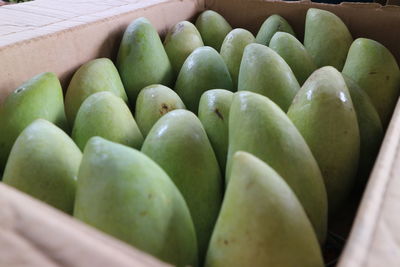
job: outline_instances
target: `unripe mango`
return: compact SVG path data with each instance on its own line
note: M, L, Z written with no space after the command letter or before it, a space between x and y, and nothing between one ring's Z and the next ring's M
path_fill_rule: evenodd
M128 99L120 77L118 71L111 60L107 58L99 58L88 62L81 66L74 74L66 92L65 101L65 111L70 127L72 128L77 113L84 100L92 94L103 91L108 91L113 93L117 96L122 98L127 103Z
M176 75L178 74L183 64L186 59L195 49L199 47L204 46L201 36L196 27L190 22L186 21L182 21L173 26L171 30L168 33L164 41L165 50L169 58L173 68Z
M118 53L117 60L117 65L119 72L130 102L132 106L135 104L137 95L142 88L152 84L162 84L170 87L174 81L174 75L172 66L158 34L156 30L146 18L141 17L133 21L127 28L123 36Z
M257 34L256 38L256 42L264 45L269 46L270 41L273 36L276 32L286 32L294 36L295 36L295 34L292 28L288 22L282 17L280 15L274 14L273 14L266 19L260 28Z
M271 49L263 45L257 44L250 44L245 48L240 68L238 84L238 90L241 91L243 90L250 91L266 96L278 105L282 110L287 111L287 110L300 87L300 86L288 64L284 60L284 59Z
M199 101L202 94L207 90L220 88L222 89L233 90L233 84L228 69L221 56L211 47L200 47L195 50L186 60L178 76L175 86L175 90L181 98L188 109L197 113Z
M230 25L221 15L214 11L210 10L206 10L199 15L195 23L196 26L200 33L202 38L205 45L213 47L215 50L220 51L220 49L225 37L232 29Z
M355 110L348 89L342 76L335 68L328 66L319 69L312 74L303 85L293 102L288 112L289 117L303 136L310 148L321 170L325 183L328 195L328 202L330 214L332 214L339 209L350 192L354 183L359 159L360 139L358 124Z
M99 136L111 141L119 143L138 149L140 149L143 142L143 137L128 107L122 99L109 92L106 91L93 94L86 99L82 104L77 114L72 133L72 137L82 152L88 140L94 136Z

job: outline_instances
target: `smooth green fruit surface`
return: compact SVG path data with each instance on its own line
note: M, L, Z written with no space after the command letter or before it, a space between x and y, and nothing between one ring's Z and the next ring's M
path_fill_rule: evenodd
M175 73L178 74L183 64L186 59L195 49L199 47L204 46L201 36L196 27L190 22L186 21L182 21L173 26L166 36L164 43L165 50L169 58Z
M250 44L245 48L240 68L238 87L239 91L243 90L250 91L266 96L278 105L282 110L287 111L300 86L288 64L284 60L284 59L271 49L263 45L257 44Z
M210 237L221 205L223 193L223 182L216 157L202 125L198 118L192 113L186 110L175 110L168 113L159 119L148 134L142 147L142 151L160 165L171 178L181 192L187 203L192 216L197 235L200 259L204 258Z
M103 91L108 91L113 93L117 96L122 98L126 102L128 101L127 96L117 69L111 60L107 58L101 58L99 59L91 60L80 67L74 74L66 92L65 101L65 111L69 124L72 128L77 113L84 100L92 94Z
M195 232L188 208L180 193L168 176L158 165L142 153L129 147L108 141L99 137L94 137L89 140L84 152L81 166L79 171L74 216L84 222L93 226L165 261L178 266L197 266L197 248Z
M210 10L206 10L199 15L195 23L196 26L200 33L204 43L206 46L210 46L219 51L224 40L226 35L233 29L230 25L221 15L214 11Z
M221 48L220 54L227 66L229 71L235 88L237 88L239 72L241 62L244 50L247 45L255 42L255 38L252 33L244 29L237 28L231 31L225 38Z
M280 55L287 63L290 67L294 74L300 85L302 85L305 81L317 68L312 58L302 44L292 35L288 33L282 32L275 33L270 42L269 47Z
M74 205L76 186L76 180L81 161L82 155L79 149L67 134L55 125L43 119L37 119L22 131L15 143L11 151L3 176L3 182L18 189L67 213L72 214Z
M353 186L358 165L360 144L360 138L358 124L355 110L348 89L342 76L335 68L328 66L319 69L313 73L305 83L294 100L288 112L289 117L303 136L310 148L321 170L325 183L328 195L328 202L330 214L338 210L348 196Z
M377 110L384 128L388 126L390 119L400 93L400 70L395 58L388 49L381 44L373 40L364 38L358 38L353 43L350 48L343 71L343 73L351 78L368 94L372 102Z
M127 28L123 36L118 53L117 60L117 65L119 72L130 102L132 106L135 104L137 95L142 88L152 84L162 84L168 86L172 85L175 79L172 66L158 34L156 30L146 18L141 17L133 21Z
M256 41L257 43L269 46L270 41L273 36L276 32L286 32L294 36L295 36L295 34L292 28L288 22L282 17L279 15L276 14L269 16L264 22L260 28L258 34L257 32Z
M172 110L179 109L186 109L185 105L180 98L174 91L167 87L162 85L151 85L141 90L138 96L135 109L135 117L138 125L143 135L146 136L152 127L157 121L161 117L167 113Z
M205 267L239 267L246 266L263 267L267 266L274 267L310 266L320 267L324 266L320 249L316 236L302 206L293 192L279 175L265 163L249 153L243 152L236 152L233 157L233 161L231 179L226 191L223 204L210 242Z
M324 10L314 8L310 8L307 13L305 25L304 44L305 47L313 58L317 66L317 67L332 66L341 71L344 65L348 51L353 39L347 27L340 18L331 12Z
M200 47L195 50L186 60L178 76L175 86L175 90L179 96L180 96L187 108L193 112L197 113L199 101L202 94L207 90L220 88L222 89L233 90L233 84L228 69L221 56L211 47Z
M365 185L367 181L380 147L384 132L379 116L371 100L365 91L360 88L352 79L345 75L342 75L345 81L351 97L356 112L360 135L360 155L358 167L358 176L357 174L358 185L363 186Z
M64 130L68 131L67 123L64 110L63 92L59 81L57 77L54 73L47 72L35 76L16 89L8 96L0 107L0 173L3 170L12 147L19 134L30 124L38 118L43 118L55 124Z
M143 137L126 103L120 98L109 92L100 92L91 95L82 104L77 114L72 133L72 137L82 152L88 140L94 136L99 136L111 141L123 144L135 148L140 149L143 142Z
M228 144L229 112L234 93L223 89L214 89L205 92L202 96L200 100L198 117L202 123L217 157L220 166L223 173L225 172Z
M325 241L327 226L327 198L324 183L318 165L305 141L299 132L283 111L267 97L251 92L243 91L235 94L231 105L229 119L229 141L226 178L227 184L232 173L231 168L233 154L238 151L243 151L251 153L265 162L275 170L288 184L294 192L303 206L313 226L318 238L321 243Z

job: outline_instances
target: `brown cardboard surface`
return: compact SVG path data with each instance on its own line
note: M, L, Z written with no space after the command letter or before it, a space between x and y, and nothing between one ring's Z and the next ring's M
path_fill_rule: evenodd
M307 2L289 2L253 0L102 0L95 1L73 0L56 1L52 0L37 0L32 2L0 8L0 17L8 19L10 23L0 26L0 62L3 67L0 73L0 104L11 91L24 81L36 74L45 71L53 71L60 77L65 89L73 72L82 64L91 59L104 56L114 58L124 29L135 17L144 16L151 21L161 34L178 21L192 19L205 8L213 9L222 14L233 26L246 28L255 33L268 15L277 13L288 19L301 41L304 33L305 14L308 8L313 7L325 9L335 13L347 24L354 38L363 37L375 39L388 47L400 63L400 7L392 6L383 7L378 4L346 3L339 5L330 5ZM400 190L400 104L398 104L391 123L387 131L381 150L357 215L355 223L339 264L340 267L399 266L400 260ZM9 226L0 231L0 244L11 248L7 251L10 262L18 261L18 256L25 262L30 260L41 266L72 266L80 263L72 259L77 251L70 245L79 240L80 227L76 230L74 238L70 239L61 232L71 233L68 225L75 227L76 223L54 212L48 214L50 221L36 217L42 215L42 206L37 204L30 205L30 200L24 197L15 197L15 192L4 186L0 186L0 206L9 208L1 208L0 217L15 216L24 220L16 232L13 227L16 221L8 220ZM52 227L54 235L60 239L59 243L47 238L39 224L55 226L60 221L63 226L62 230ZM84 247L99 241L90 236L97 234L83 230L84 234L81 238ZM35 232L28 243L21 229ZM102 251L106 247L105 243L103 248L94 248L85 254L95 258L95 250ZM21 256L16 255L15 248L22 248L28 252ZM44 255L55 255L64 259L62 263ZM115 254L121 257L128 262L131 258ZM32 227L30 222L36 222L37 227ZM32 243L39 239L40 246ZM12 213L14 209L18 211L16 215ZM154 266L143 263L142 266ZM0 253L0 259L5 256ZM92 266L97 264L86 264Z

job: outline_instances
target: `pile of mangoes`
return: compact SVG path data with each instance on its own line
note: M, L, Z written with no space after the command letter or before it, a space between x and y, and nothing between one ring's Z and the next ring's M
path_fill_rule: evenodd
M400 71L395 59L388 49L376 41L363 38L354 40L344 22L331 12L310 8L306 16L304 43L300 43L288 22L279 15L268 16L256 36L244 29L233 29L223 17L214 11L203 11L194 24L184 20L171 28L163 43L154 27L144 18L135 19L127 28L121 41L116 64L105 58L95 59L81 66L74 75L66 91L65 102L59 80L53 73L39 74L12 92L0 108L0 170L4 169L3 182L29 194L93 226L165 261L178 266L280 266L324 266L320 248L326 240L328 219L344 207L353 187L366 181L399 94L400 84Z

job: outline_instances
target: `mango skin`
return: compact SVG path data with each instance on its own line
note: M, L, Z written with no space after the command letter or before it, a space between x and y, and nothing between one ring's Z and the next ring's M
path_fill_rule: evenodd
M287 114L297 128L303 136L310 148L321 170L325 183L328 195L328 202L330 215L332 215L340 208L344 201L348 196L353 186L358 165L360 145L360 137L356 113L348 89L342 76L335 68L328 66L319 69L312 74L302 87L293 102Z
M84 152L78 178L74 216L80 220L95 227L163 260L178 266L197 266L197 248L195 232L188 208L181 194L165 172L155 163L141 152L123 145L111 142L99 137L94 137L89 140Z
M349 51L343 71L343 73L352 79L365 91L366 91L379 114L383 126L385 129L388 125L400 92L400 70L395 58L388 49L381 44L373 40L364 38L357 38L352 44Z
M219 14L217 12L210 10L206 10L199 15L195 23L196 28L198 29L205 45L213 47L215 50L220 51L221 46L226 36L232 29L231 25Z
M271 49L263 45L257 44L250 44L245 48L240 68L238 84L238 91L251 91L266 96L276 103L282 110L287 111L300 86L288 64L284 60L284 59Z
M223 89L213 89L205 92L200 99L198 117L202 124L206 132L219 163L222 173L225 172L226 163L229 137L228 139L229 129L229 112L234 93Z
M220 54L227 66L229 71L235 88L237 88L238 82L239 71L242 58L245 47L249 44L255 42L255 38L252 33L244 29L237 28L231 31L225 38L222 44Z
M172 65L172 66L176 76L179 72L183 64L186 59L196 48L204 46L201 36L199 32L195 26L190 22L186 21L182 21L173 26L167 35L164 41L164 47Z
M358 167L357 179L356 184L362 188L365 186L377 155L383 138L384 131L380 120L379 115L366 92L359 87L352 79L345 75L342 75L345 81L351 97L356 112L360 135L360 155Z
M229 122L229 141L226 178L226 184L228 184L231 173L232 158L235 152L239 151L243 151L251 153L265 162L279 174L282 176L299 199L303 206L313 226L319 240L322 245L326 237L327 225L327 196L322 176L317 163L305 141L300 133L282 110L268 98L252 92L243 91L235 93L230 109Z
M10 154L4 173L3 182L20 190L66 213L72 214L74 205L76 186L76 181L80 164L81 163L82 153L69 136L58 127L44 119L37 119L22 131L15 142Z
M270 16L264 21L264 22L260 28L256 36L256 42L263 45L269 46L270 41L273 36L276 32L286 32L294 36L295 36L295 34L292 28L288 22L282 17L279 15L275 14Z
M199 258L204 259L209 240L221 205L223 193L223 182L217 160L206 133L199 119L192 112L185 110L173 110L160 118L150 131L146 138L142 147L142 151L160 165L171 178L182 194L186 201L190 210L196 231L199 251Z
M218 89L216 88L226 89L232 91L233 89L233 84L227 67L220 55L211 47L200 47L195 50L186 60L179 74L174 88L176 92L181 98L188 109L193 112L197 113L199 101L202 93L210 89Z
M304 44L305 47L313 58L318 68L325 66L332 66L341 71L343 68L349 48L353 40L352 36L347 27L340 18L331 12L324 10L314 8L310 8L307 12L305 25Z
M311 266L324 266L318 242L311 224L306 215L302 206L293 192L279 175L265 163L249 153L239 151L234 154L231 179L226 191L223 204L210 242L205 267L219 267L228 266L232 267L247 266L261 267L268 266L274 267Z
M129 100L132 106L135 104L137 95L142 88L152 84L162 84L168 86L172 85L175 78L172 66L158 34L156 30L146 18L141 17L135 20L129 25L124 33L117 56L117 66Z
M126 103L120 98L109 92L106 91L93 94L86 99L81 106L77 114L72 133L72 137L80 149L83 151L86 144L89 139L94 136L99 136L111 141L123 144L135 148L140 149L143 142L143 137Z
M92 60L82 65L74 74L66 92L65 99L65 111L70 127L72 128L77 113L81 105L87 97L97 92L106 91L112 92L117 96L122 98L125 102L129 102L127 96L117 69L112 61L107 58L100 58L98 59Z
M0 136L0 174L4 168L11 149L18 136L23 130L26 127L38 118L43 118L55 124L59 127L68 132L68 126L64 110L63 92L59 81L56 75L50 72L46 72L37 75L27 81L11 93L0 107L0 123L1 127Z
M273 36L270 42L269 47L280 55L287 63L290 67L300 85L302 85L305 81L317 68L312 58L301 42L297 40L294 36L288 33L282 32L276 32Z
M185 105L180 98L174 91L167 87L162 85L151 85L146 87L141 90L138 96L135 109L135 117L138 125L145 138L152 127L162 116L171 111L177 109L186 109Z

